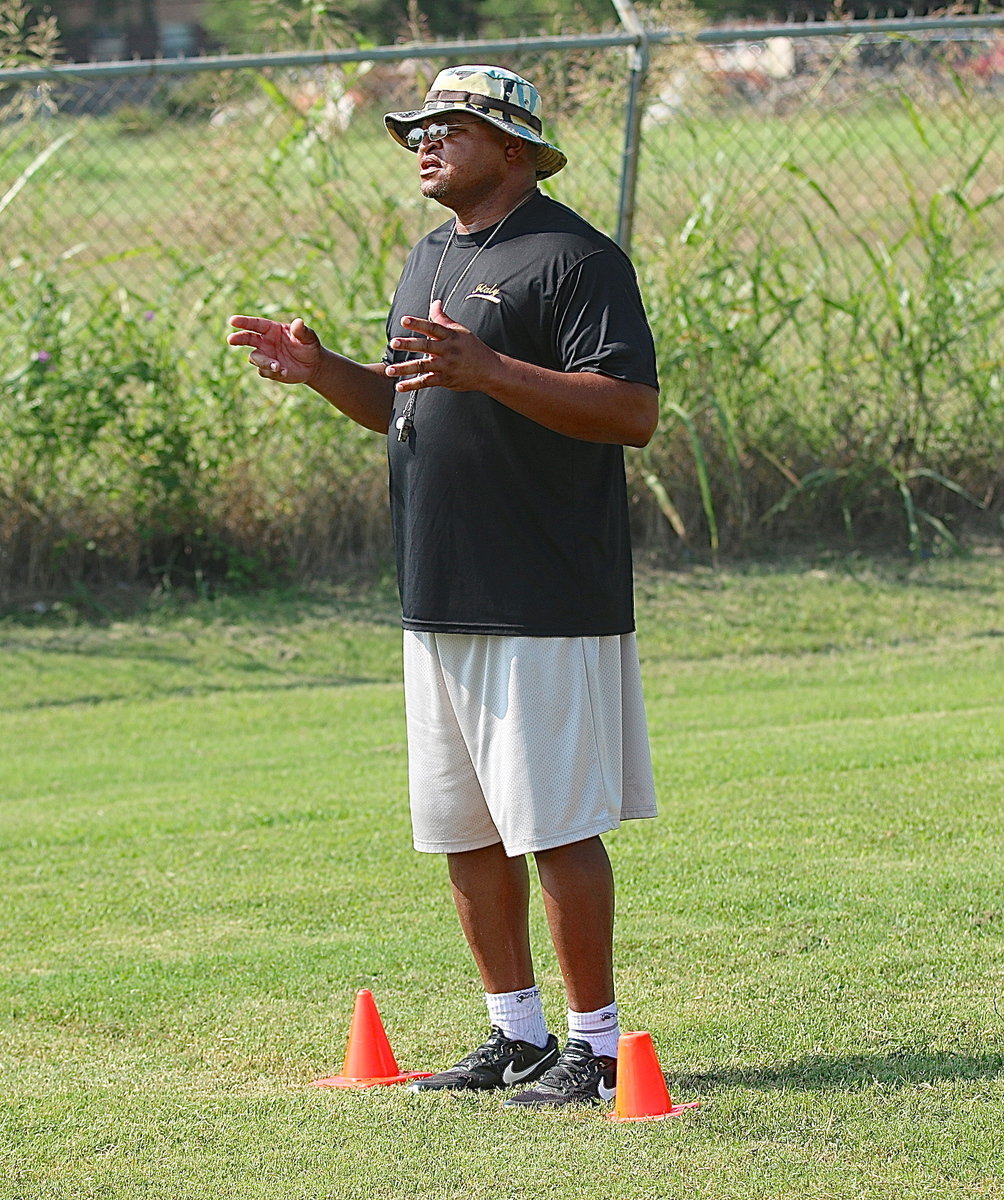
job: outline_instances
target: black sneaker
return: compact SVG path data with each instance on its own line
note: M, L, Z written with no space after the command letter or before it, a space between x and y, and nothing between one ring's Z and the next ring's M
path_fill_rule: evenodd
M579 1104L595 1104L612 1100L616 1091L617 1059L607 1056L594 1054L590 1045L584 1040L570 1039L557 1060L542 1076L534 1087L520 1093L505 1102L505 1107L551 1107Z
M427 1078L414 1081L409 1086L409 1090L417 1092L435 1090L489 1090L505 1088L537 1080L558 1058L558 1044L554 1035L549 1035L545 1046L540 1048L529 1042L507 1039L498 1027L492 1027L491 1035L486 1042L451 1068Z

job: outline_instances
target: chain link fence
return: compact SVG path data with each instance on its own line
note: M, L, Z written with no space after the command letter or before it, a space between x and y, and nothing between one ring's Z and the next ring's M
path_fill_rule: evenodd
M134 360L129 387L178 388L252 411L235 442L261 437L297 401L254 399L219 345L230 311L302 314L342 351L370 362L382 354L385 309L409 246L445 214L418 194L412 157L385 134L381 114L416 104L441 66L461 61L496 61L537 82L544 96L546 133L568 154L569 166L541 186L631 247L659 343L667 433L634 465L643 535L692 547L742 545L754 528L770 532L812 478L834 486L845 525L873 506L868 486L854 496L852 460L875 433L877 390L899 388L910 423L881 420L888 465L907 455L888 485L904 500L911 547L920 548L919 514L946 521L925 505L933 474L945 480L944 494L992 508L1001 474L969 463L966 447L990 448L1002 431L1000 265L1004 260L1004 18L979 18L676 31L642 28L610 34L293 55L0 71L0 234L5 262L2 289L16 332L0 355L5 401L40 421L61 330L94 328L109 301ZM953 395L952 443L931 457L932 393ZM54 445L55 417L47 420L35 443ZM210 472L220 465L202 450L191 469ZM23 478L34 459L3 466ZM61 397L86 385L64 376ZM960 414L976 397L979 421ZM95 466L87 491L108 472ZM162 355L164 370L138 360Z
M546 99L549 132L569 155L569 167L545 187L615 236L628 227L638 261L664 256L719 195L751 229L789 245L817 236L837 248L860 235L900 241L933 196L954 191L976 209L997 192L1004 177L1001 101L1004 96L1004 38L999 17L957 22L876 22L869 26L785 26L742 31L649 32L635 142L626 126L633 62L630 36L605 35L394 49L377 58L354 52L248 59L188 60L0 72L0 231L8 267L21 256L60 261L104 284L122 284L142 296L186 259L199 262L276 245L280 229L302 241L343 223L345 260L370 247L389 218L407 240L441 220L441 211L416 197L411 160L381 132L383 111L416 103L439 67L459 58L494 58L539 82ZM988 204L973 228L999 254L1004 240L1002 209ZM624 196L625 164L637 163L634 195Z
M839 36L805 36L779 34L742 42L718 41L662 48L652 58L650 90L654 93L645 109L636 222L642 254L661 244L651 225L656 213L677 241L713 207L718 221L746 225L750 232L789 249L824 246L827 259L860 255L862 240L891 247L904 244L917 267L922 266L923 238L916 238L936 196L954 196L973 213L968 235L985 242L988 253L1000 253L1004 236L1004 211L994 203L1004 178L1004 138L1000 135L1004 78L998 69L1004 44L985 31L969 31L950 37L928 31L900 34L847 32Z

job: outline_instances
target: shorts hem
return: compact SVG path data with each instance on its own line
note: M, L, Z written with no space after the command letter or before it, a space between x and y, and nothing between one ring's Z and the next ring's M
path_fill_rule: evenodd
M533 846L529 845L524 849L518 849L507 853L511 856L549 850L617 830L627 820L653 818L658 815L656 809L648 810L621 814L619 819L608 820L572 833L563 833L539 840L535 839Z
M413 839L413 847L416 852L432 854L464 853L489 847L503 842L502 837L497 836L487 839L482 838L467 842L439 842Z
M476 839L472 842L457 842L445 843L413 839L413 847L416 852L434 854L465 853L501 843L505 849L508 858L545 851L615 831L625 821L639 819L651 819L659 815L655 807L643 810L622 814L620 820L607 820L573 832L565 832L547 837L535 838L514 848L507 847L501 836L489 839Z
M646 808L622 812L621 817L622 822L630 820L643 819L651 819L658 816L658 809L654 805Z
M509 857L546 851L608 833L617 829L621 823L621 820L608 818L601 822L597 822L574 831L565 831L547 836L535 837L512 849L506 849Z
M608 823L572 833L564 833L548 838L534 839L533 843L511 851L507 851L511 857L524 854L536 854L595 837L614 831L619 827L620 822Z

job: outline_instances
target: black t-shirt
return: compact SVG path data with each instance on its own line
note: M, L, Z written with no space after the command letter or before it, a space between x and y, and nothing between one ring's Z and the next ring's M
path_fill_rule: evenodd
M558 434L483 394L435 387L419 391L408 441L399 441L396 424L410 393L397 393L388 438L391 507L404 628L415 630L544 636L590 636L626 633L634 628L631 554L622 446L587 442ZM654 347L633 268L619 247L569 209L538 193L497 227L455 237L443 256L454 223L452 219L423 239L414 249L403 272L388 319L387 337L407 335L400 318L428 315L432 283L441 262L437 292L449 317L470 329L491 348L517 359L560 372L592 371L657 387ZM408 354L387 349L386 361L402 361Z

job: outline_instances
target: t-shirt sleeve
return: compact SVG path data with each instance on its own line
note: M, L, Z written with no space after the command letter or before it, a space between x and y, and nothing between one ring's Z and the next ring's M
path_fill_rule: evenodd
M576 263L560 281L554 307L554 344L564 371L593 371L632 383L643 383L657 388L659 381L655 358L655 346L638 287L637 278L630 262L618 250L599 250Z
M579 261L561 279L555 299L554 320L554 338L558 358L566 372L590 371L605 374L618 379L659 387L653 336L644 309L635 273L629 261L617 250L598 250Z

